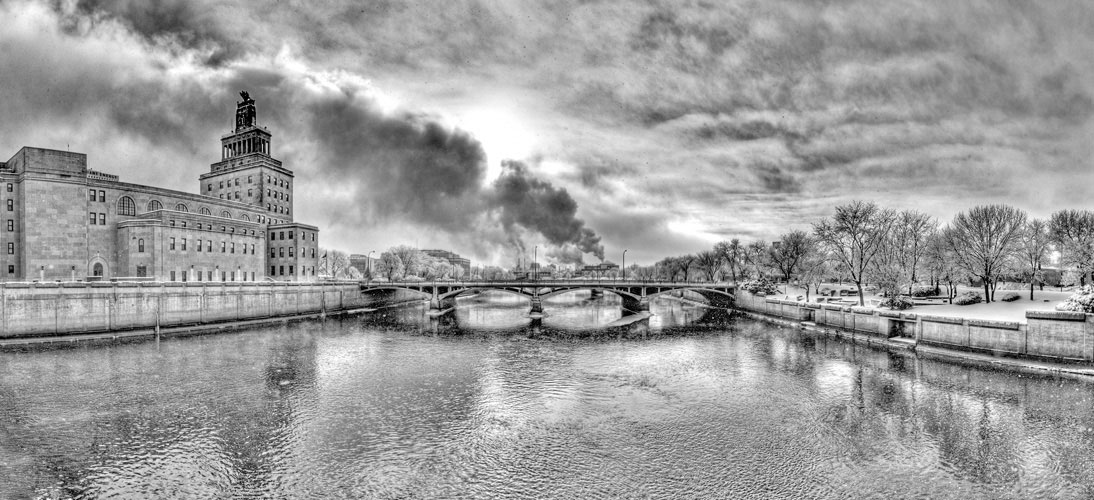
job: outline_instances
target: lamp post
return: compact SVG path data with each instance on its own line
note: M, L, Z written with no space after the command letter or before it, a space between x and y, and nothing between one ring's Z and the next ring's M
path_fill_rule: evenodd
M535 281L538 281L538 244L534 248L534 257L533 272L535 273L534 278Z
M368 274L367 283L371 283L371 256L373 252L374 254L374 250L368 253L367 258L367 270Z
M625 257L627 250L626 248L623 252L622 259L622 277L623 281L626 281L626 274Z

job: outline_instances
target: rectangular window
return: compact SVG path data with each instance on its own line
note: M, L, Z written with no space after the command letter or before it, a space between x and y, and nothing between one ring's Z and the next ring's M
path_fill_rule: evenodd
M221 251L222 253L226 253L226 249L227 245L226 242L221 241Z
M197 239L199 240L196 240L196 250L199 252L201 252L203 243L201 239Z
M289 240L293 240L294 238L294 231L289 231L288 238Z
M99 189L98 194L99 202L106 202L105 191Z
M15 246L13 242L9 242L8 244L7 242L7 253L10 255L14 255L15 251Z
M294 266L290 265L289 268L289 275L293 275L294 271Z
M248 189L247 194L249 198L252 197L253 197L253 191L252 189Z
M169 220L169 224L172 228L173 227L176 225L176 221L174 220Z
M255 244L251 243L253 244L250 244L250 251L251 255L255 255Z
M272 276L276 275L276 267L271 265L270 274Z
M223 199L224 197L224 195L223 194L219 194L219 199Z
M207 281L213 281L213 276L212 271L207 271Z
M232 272L230 275L230 281L233 281L234 283L236 276L236 272Z
M186 238L182 238L181 241L181 249L182 251L186 251L187 249L187 240Z
M270 256L271 258L275 258L276 256L276 249L274 248L270 248Z
M212 252L212 240L208 240L206 246L206 252Z
M289 257L293 257L294 255L294 247L288 247L288 255Z
M254 183L253 182L253 176L248 176L248 184Z
M311 258L315 258L316 256L316 250L313 246L313 248L311 248Z
M182 282L187 282L188 280L188 275L189 273L184 271L184 272L181 273Z
M236 178L234 183L236 187L240 185L240 182L238 178Z
M89 201L91 202L95 202L96 200L96 191L94 190L90 190L88 191L89 197Z
M222 189L224 188L224 182L223 180L219 182L219 188Z
M8 274L14 274L15 272L15 266L13 265L9 265L8 268Z
M255 281L255 272L252 271L250 274L251 274L251 280L252 282Z
M176 272L174 271L170 271L170 281L176 281Z
M93 212L89 212L89 223L94 226L97 222L97 214Z
M207 186L207 190L210 191L212 191L213 187L211 183L210 182Z
M6 188L7 192L13 192L13 185L12 183L8 183Z
M186 228L187 226L187 222L185 221L180 221L180 225L182 228Z
M232 242L230 246L230 253L234 254L235 252L235 242Z
M138 265L136 268L136 276L139 277L147 277L147 267L143 265Z
M279 255L280 257L284 257L285 256L284 247L280 247L279 250Z
M7 210L10 211L14 211L14 200L12 199L8 199L7 202Z
M203 281L203 275L200 271L196 273L197 281Z
M99 223L100 225L104 225L106 224L106 220L105 213L100 213L99 216Z
M285 274L284 271L284 266L282 265L283 266L279 266L280 273L279 274L283 276Z
M172 237L170 239L169 250L176 250L176 238Z
M221 281L227 281L227 275L225 271L222 271L221 274Z

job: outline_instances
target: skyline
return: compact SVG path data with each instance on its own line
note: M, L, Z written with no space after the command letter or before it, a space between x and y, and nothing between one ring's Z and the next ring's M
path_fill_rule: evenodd
M0 2L7 28L0 33L0 157L29 145L88 153L89 167L133 182L195 192L194 176L217 160L217 141L230 127L237 91L246 89L257 100L259 121L273 133L273 154L297 173L296 215L321 227L324 247L364 254L404 243L451 250L479 261L506 265L515 260L514 242L541 248L538 255L597 263L596 249L603 244L607 260L651 264L662 257L709 247L721 238L770 239L792 229L805 229L840 203L857 198L926 212L944 221L976 203L1009 203L1041 218L1058 209L1086 207L1084 185L1094 180L1089 161L1094 67L1084 56L1093 45L1094 8L1075 1L1045 5L922 2L733 2L712 6L697 2L616 2L485 5L469 2L308 7L268 7L261 3Z

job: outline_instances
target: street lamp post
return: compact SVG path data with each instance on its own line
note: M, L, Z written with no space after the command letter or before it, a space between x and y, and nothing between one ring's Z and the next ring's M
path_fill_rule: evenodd
M371 256L375 251L373 250L368 253L367 258L367 270L368 274L367 283L369 283L370 285L371 279Z
M534 257L533 272L535 273L534 280L538 282L538 244L534 248Z
M626 281L626 274L625 257L627 250L626 248L623 252L622 261L623 262L622 269L622 277L623 281Z

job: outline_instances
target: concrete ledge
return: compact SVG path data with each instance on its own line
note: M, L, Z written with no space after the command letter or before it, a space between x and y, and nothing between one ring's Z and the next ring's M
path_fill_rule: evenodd
M898 311L884 310L878 310L878 315L882 317L893 318L900 318L902 314Z
M1027 310L1026 313L1026 318L1031 319L1043 319L1069 321L1086 321L1087 314L1081 312L1067 311L1049 311Z
M811 309L819 309L821 308L821 304L817 303L804 303L804 307Z
M827 304L822 304L822 308L826 310L837 311L841 311L843 310L843 306L834 304L829 304L825 303Z
M950 317L936 316L923 315L919 316L920 320L938 323L955 324L964 324L964 319L960 318Z
M911 313L903 312L899 315L905 319L911 320L915 320L917 318L917 314L915 313Z
M969 319L967 323L971 326L994 328L1001 329L1016 330L1020 330L1020 324L1016 322L996 321L989 320Z

